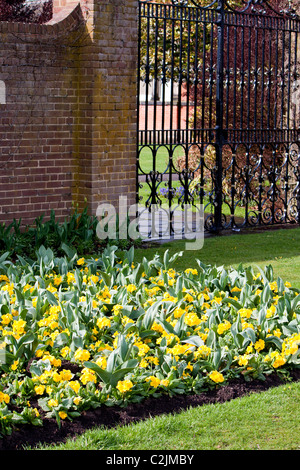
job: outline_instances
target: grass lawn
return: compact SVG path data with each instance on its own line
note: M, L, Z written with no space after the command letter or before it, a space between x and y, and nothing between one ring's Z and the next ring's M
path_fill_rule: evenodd
M76 440L69 440L65 444L52 448L62 450L120 450L124 451L135 450L240 450L299 450L300 412L298 404L300 397L300 383L293 383L284 385L260 394L254 394L222 404L207 405L196 408L192 408L176 415L168 414L157 417L135 424L108 430L103 428L90 430Z
M167 450L251 450L263 449L272 450L285 450L300 449L300 412L298 404L300 397L300 383L287 383L279 387L260 394L254 394L222 404L201 406L175 415L164 415L134 425L130 425L109 430L102 428L89 431L75 440L71 440L55 449L116 450L150 450L154 449ZM150 259L156 252L161 254L168 248L171 254L183 250L183 256L176 261L176 269L182 270L188 267L197 267L196 258L207 264L230 266L238 266L241 262L244 266L253 265L263 266L272 264L275 275L291 282L294 287L300 288L300 228L257 233L239 234L215 238L209 237L205 239L204 246L199 252L191 251L184 251L185 241L177 241L145 249L136 250L136 263L145 257Z
M292 283L294 287L300 288L300 228L294 228L292 229L287 229L267 231L260 233L235 234L230 236L224 235L217 237L209 237L205 239L203 248L199 251L185 250L185 241L181 240L174 242L169 242L162 245L152 247L147 250L136 250L136 261L140 261L145 256L150 259L156 253L163 253L167 248L171 254L179 251L183 251L183 256L176 261L175 267L179 270L183 270L187 267L197 267L196 258L206 264L229 267L230 266L237 267L241 262L244 266L255 265L262 267L266 265L272 264L276 276L280 276L283 280L288 280Z

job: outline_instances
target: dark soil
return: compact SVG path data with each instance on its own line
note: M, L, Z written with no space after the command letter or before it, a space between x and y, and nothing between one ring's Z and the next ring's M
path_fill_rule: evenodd
M48 419L44 418L42 427L37 427L25 425L14 431L11 436L6 436L0 440L0 450L24 450L24 446L28 445L33 447L39 443L50 444L60 443L64 441L68 438L74 437L93 427L102 426L109 428L120 425L132 423L162 414L171 413L176 413L189 408L208 404L221 403L252 393L258 393L283 384L282 379L275 374L267 377L265 381L255 380L247 382L242 378L238 380L234 380L230 384L222 386L212 391L208 391L197 395L188 395L172 397L167 396L163 396L159 398L149 398L139 404L130 404L125 408L117 407L107 407L103 406L95 410L87 411L73 421L62 421L59 429L55 419ZM300 381L300 370L296 370L290 373L293 381Z

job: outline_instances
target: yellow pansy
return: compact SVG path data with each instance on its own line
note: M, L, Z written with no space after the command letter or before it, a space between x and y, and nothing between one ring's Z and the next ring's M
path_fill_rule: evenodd
M209 374L209 378L214 382L217 383L221 383L225 380L223 375L219 372L215 370Z
M128 391L133 387L133 383L129 380L125 380L123 381L118 381L116 388L122 393L124 393Z

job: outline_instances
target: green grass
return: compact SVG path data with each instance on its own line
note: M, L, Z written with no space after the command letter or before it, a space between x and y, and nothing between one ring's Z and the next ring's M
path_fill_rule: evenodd
M136 250L136 261L140 261L145 256L150 259L156 253L162 253L169 248L170 255L183 250L183 256L177 260L175 265L177 270L182 270L188 267L197 267L196 258L206 264L230 266L238 266L241 262L244 266L255 265L262 267L269 264L272 264L276 276L280 276L285 280L289 280L295 287L300 288L300 229L296 228L277 230L267 231L260 233L237 234L228 236L224 235L217 237L211 237L205 238L203 247L200 251L189 250L185 250L185 241L181 240L151 247L147 251L140 249Z
M238 450L300 450L300 409L298 405L300 397L300 383L291 383L257 394L253 394L221 404L206 405L189 409L176 415L168 414L148 419L147 421L108 430L104 428L90 430L75 440L69 440L64 444L52 448L62 450L121 450L125 451L134 450Z
M53 449L94 450L237 450L289 450L300 449L300 409L298 405L300 398L300 383L286 383L280 387L258 394L254 394L222 404L207 405L191 409L175 415L171 414L153 418L137 424L112 429L100 428L91 430L79 437ZM265 266L272 263L275 275L291 282L294 287L300 288L300 228L268 231L262 233L238 234L229 236L211 237L206 238L202 249L197 252L185 250L185 241L178 241L141 250L136 250L136 263L145 256L150 259L156 252L162 254L169 248L170 254L183 250L184 254L175 264L178 270L197 266L196 258L207 264L230 266L236 266L242 262L244 266L253 265Z

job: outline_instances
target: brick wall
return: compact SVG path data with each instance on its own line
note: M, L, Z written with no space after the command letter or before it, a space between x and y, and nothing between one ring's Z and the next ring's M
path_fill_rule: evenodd
M137 34L137 0L104 0L92 2L82 0L81 4L66 0L55 0L53 4L53 17L47 24L36 24L0 22L0 79L5 85L5 105L1 92L0 107L0 199L0 222L9 222L14 218L21 218L24 224L32 223L34 218L44 213L47 218L52 208L61 219L68 215L74 203L82 209L87 201L91 213L95 214L99 203L108 202L117 205L119 194L127 195L130 202L135 202L136 76Z
M97 202L105 198L117 206L119 195L127 195L129 204L135 203L136 191L136 110L137 104L136 95L137 87L136 78L137 74L138 30L138 2L134 0L102 0L96 2L95 15L96 20L95 25L94 41L98 55L94 59L99 62L93 89L93 107L94 105L92 176L93 185L92 190L93 211L95 211Z

